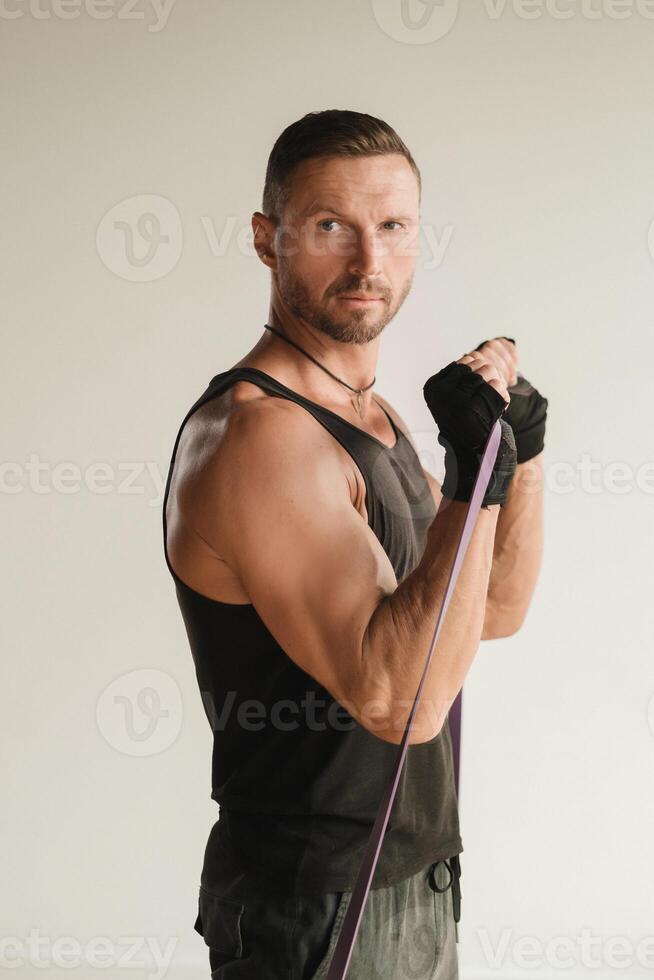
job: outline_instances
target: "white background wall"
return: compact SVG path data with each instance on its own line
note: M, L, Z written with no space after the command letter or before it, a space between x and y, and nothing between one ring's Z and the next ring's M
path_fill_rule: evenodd
M512 638L483 643L465 685L461 802L463 890L460 955L462 977L639 977L654 966L654 788L652 347L654 175L653 82L654 4L603 0L515 3L408 4L414 27L403 25L401 1L179 1L162 13L145 0L94 8L72 0L6 0L0 20L2 91L2 407L4 472L2 721L4 886L0 903L2 939L47 938L41 954L59 977L50 944L71 937L82 949L76 976L126 976L126 937L135 937L134 961L144 961L144 940L174 947L167 977L208 976L206 949L192 928L204 845L218 808L210 801L210 736L161 543L162 484L180 419L214 374L231 366L258 339L268 312L268 274L246 246L251 212L260 207L267 153L283 128L309 110L347 107L383 117L399 131L423 171L423 225L442 247L435 259L426 237L412 295L384 334L377 386L411 426L426 457L441 457L420 389L427 376L485 339L504 333L517 338L524 372L550 400L546 452L546 555L525 628ZM5 961L23 957L13 977L41 977L32 951L5 944ZM150 249L134 222L151 210L168 240ZM108 969L89 965L92 938L109 940ZM126 253L120 219L133 229L133 257ZM584 936L596 965L585 966Z

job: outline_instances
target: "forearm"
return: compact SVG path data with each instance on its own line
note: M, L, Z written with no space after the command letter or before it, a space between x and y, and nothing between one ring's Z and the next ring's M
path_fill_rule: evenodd
M444 500L430 527L422 560L393 593L384 597L373 613L363 638L361 664L360 710L364 704L382 703L374 734L397 744L401 739L423 670L469 505L461 502ZM478 648L482 630L493 552L499 505L480 510L434 652L412 731L411 742L424 742L434 737L440 730L450 707L461 687Z
M493 639L515 633L522 625L534 591L542 562L544 534L543 475L543 452L518 466L510 487L506 504L501 510L497 523L482 639Z

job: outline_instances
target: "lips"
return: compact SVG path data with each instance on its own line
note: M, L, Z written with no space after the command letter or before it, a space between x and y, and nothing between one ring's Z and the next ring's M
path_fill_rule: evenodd
M370 302L380 300L382 297L373 296L364 296L342 296L339 298L353 300Z

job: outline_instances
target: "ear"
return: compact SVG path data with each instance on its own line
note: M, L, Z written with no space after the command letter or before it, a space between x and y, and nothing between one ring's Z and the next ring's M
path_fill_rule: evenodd
M252 216L253 242L256 252L263 263L270 268L276 268L276 260L273 243L274 239L274 226L271 220L267 216L257 210Z

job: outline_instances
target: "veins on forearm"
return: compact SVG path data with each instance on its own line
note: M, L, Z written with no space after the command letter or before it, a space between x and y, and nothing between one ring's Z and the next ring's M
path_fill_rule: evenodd
M487 618L496 630L509 629L513 632L521 624L533 595L542 559L543 545L543 474L541 453L533 459L518 465L510 486L506 505L500 509L496 531L487 599Z

